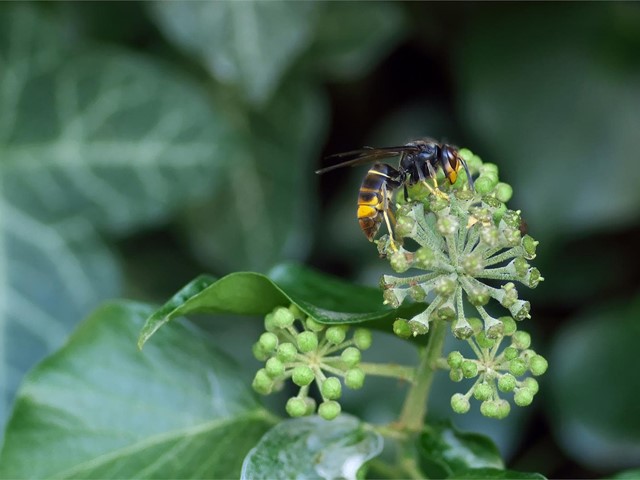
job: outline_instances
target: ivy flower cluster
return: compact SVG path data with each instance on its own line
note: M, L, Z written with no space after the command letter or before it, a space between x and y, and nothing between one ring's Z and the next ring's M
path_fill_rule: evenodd
M372 336L369 330L362 328L355 329L351 338L347 338L350 330L348 325L339 325L331 326L319 323L305 316L294 304L288 307L279 307L265 316L265 331L253 347L254 356L265 364L256 374L253 381L253 387L258 393L266 395L283 387L286 380L290 379L299 388L297 396L290 397L286 404L286 411L292 418L313 414L316 410L316 402L309 394L313 382L317 385L322 401L317 409L319 415L328 420L335 418L342 411L339 401L342 391L342 384L351 389L358 389L363 386L365 374L359 366L361 359L361 351L370 348L372 341Z
M378 242L379 251L390 260L391 267L400 274L411 268L427 271L423 274L407 277L383 276L382 283L385 302L397 308L407 296L417 301L430 300L428 308L408 321L406 325L396 324L396 333L418 335L427 333L432 320L448 320L453 322L452 329L457 338L465 339L472 335L473 330L465 315L464 299L475 308L483 322L486 335L490 338L500 338L504 329L503 321L488 314L485 306L493 299L503 306L516 321L530 317L530 302L520 299L514 281L534 289L543 279L538 269L527 263L535 257L537 242L531 236L522 234L523 224L520 212L508 209L505 204L512 195L512 187L498 181L497 167L492 164L485 164L468 150L461 150L471 169L480 173L475 183L475 191L445 186L438 194L431 193L427 195L414 188L415 198L398 209L395 236L406 244L408 238L418 247L411 251L402 246L398 248L388 235ZM487 282L506 282L498 289ZM455 185L466 183L459 180Z
M513 392L515 405L524 406L530 403L539 387L535 378L516 380L528 371L535 375L543 374L547 367L546 360L529 348L530 338L529 333L518 331L516 322L530 317L530 303L520 298L515 283L534 289L543 279L538 269L530 265L529 261L535 258L538 242L524 232L524 224L519 211L509 210L506 205L513 192L510 186L499 181L497 167L483 161L467 149L459 151L473 174L478 174L473 191L469 188L464 171L455 185L445 185L436 192L419 184L410 191L410 201L398 206L395 239L387 235L378 241L378 252L388 259L393 270L401 274L411 268L425 272L406 277L384 275L381 281L385 303L397 308L407 297L415 301L430 303L426 309L410 319L397 319L393 327L396 334L405 338L428 333L433 322L450 322L454 336L469 343L477 359L466 359L457 351L450 354L444 366L450 369L450 379L477 378L475 384L465 393L452 396L452 408L459 413L468 412L470 395L482 402L480 411L487 417L502 418L509 414L510 404L499 396L499 392ZM495 317L488 312L496 310L497 304L501 305L509 315ZM477 315L468 318L466 310L476 309ZM502 341L511 337L511 344L505 348Z
M457 413L467 413L470 408L470 396L481 402L480 412L485 416L498 419L506 417L510 411L510 403L499 396L500 392L513 394L514 403L520 407L529 406L538 390L538 381L531 376L518 380L528 372L535 376L544 374L548 365L546 359L530 348L531 340L530 334L524 331L517 331L515 321L510 317L501 317L504 328L503 336L496 339L487 337L479 318L468 318L475 335L467 340L476 358L466 358L458 351L453 351L448 355L446 362L451 380L457 382L467 378L476 380L472 387L465 393L455 393L451 399L452 409ZM499 349L508 337L511 342L503 350Z

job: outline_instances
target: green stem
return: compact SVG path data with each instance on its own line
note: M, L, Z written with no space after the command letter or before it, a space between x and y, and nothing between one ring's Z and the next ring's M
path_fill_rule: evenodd
M420 362L416 370L415 381L407 394L399 420L400 428L412 431L422 431L427 409L427 401L430 389L437 367L437 360L441 357L447 330L448 323L443 321L433 321L431 331L427 346L420 352L421 356Z
M414 384L416 375L416 371L415 367L395 364L380 364L363 362L357 365L365 374L386 377L396 378L408 381Z

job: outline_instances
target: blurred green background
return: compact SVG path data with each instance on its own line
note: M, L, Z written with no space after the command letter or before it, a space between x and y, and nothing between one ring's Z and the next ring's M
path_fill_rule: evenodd
M388 268L362 234L355 219L355 199L364 170L350 169L316 177L326 155L367 145L396 145L427 135L464 146L499 166L501 179L515 187L511 207L521 209L531 235L541 241L536 263L547 280L528 296L534 317L523 326L533 333L535 349L548 357L551 365L535 403L502 423L472 415L453 418L456 425L488 434L498 443L511 468L565 478L593 478L640 465L640 376L637 372L640 325L640 7L638 3L323 3L235 2L129 3L0 4L0 381L0 425L4 425L21 378L34 364L60 346L77 323L103 300L117 295L159 303L203 270L220 276L235 270L265 271L285 260L301 261L329 273L373 286ZM248 350L260 323L237 320L209 325L221 344L245 364L248 379L256 366ZM374 420L391 419L402 398L390 399L388 383L371 382L348 408ZM415 353L405 343L382 335L377 360L410 361ZM452 386L442 377L433 393L431 416L448 416Z

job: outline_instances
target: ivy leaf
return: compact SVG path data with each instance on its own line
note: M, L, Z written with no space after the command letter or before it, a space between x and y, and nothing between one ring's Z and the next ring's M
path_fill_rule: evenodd
M269 414L260 407L249 389L237 375L237 367L215 349L211 339L191 325L177 323L161 332L152 346L140 353L131 340L151 310L149 306L128 302L113 302L98 309L74 332L65 346L34 369L26 378L19 392L0 455L0 477L6 478L237 478L244 457L272 424Z
M475 433L459 432L449 421L433 425L428 425L420 436L418 444L423 467L430 477L439 478L450 476L457 477L459 473L473 469L504 469L504 464L496 446L488 437Z
M309 249L313 227L314 207L310 200L316 178L312 161L318 157L328 112L325 98L313 87L300 83L293 83L285 87L265 106L264 111L245 116L244 130L239 132L243 140L234 145L234 166L226 171L221 186L211 200L187 210L186 225L192 248L204 263L222 271L253 270L265 273L276 264L285 260L303 260Z
M266 433L255 448L247 455L242 468L242 479L287 479L294 478L317 479L332 479L343 478L349 480L355 480L358 471L365 462L375 457L382 451L383 443L382 437L368 428L355 417L343 414L335 420L327 421L315 416L288 420L280 423Z
M605 468L614 470L635 467L640 457L640 405L637 401L640 391L640 377L634 374L630 367L637 364L637 340L640 335L640 296L631 301L613 304L600 310L584 314L556 333L549 362L553 367L549 372L551 410L555 417L552 424L560 444L569 455L581 463L601 470Z
M538 473L521 472L517 471L491 468L478 468L474 469L462 470L449 478L457 479L472 480L494 479L505 480L544 480L547 478Z
M395 47L402 37L405 25L405 20L401 6L392 3L380 2L368 4L366 9L356 2L326 2L319 10L313 43L305 55L306 62L317 74L331 79L343 81L365 75L382 58Z
M118 235L164 220L179 207L216 189L216 173L227 160L234 136L220 119L219 111L199 89L165 67L123 51L95 48L82 52L65 42L66 30L27 4L2 5L0 20L0 176L0 289L4 294L0 299L0 428L4 422L6 410L25 371L61 344L76 322L100 301L118 294L120 286L119 265L103 240L104 232Z
M253 104L262 105L268 101L279 85L281 78L296 58L306 47L310 41L311 24L314 18L315 4L311 2L300 2L292 3L280 1L265 2L257 1L235 2L158 2L152 4L152 12L160 28L171 41L204 64L211 74L221 82L239 87L244 97Z
M294 303L306 314L321 323L341 324L346 323L375 322L370 326L380 326L389 332L393 320L398 316L410 316L420 309L420 305L408 305L396 310L382 304L382 295L379 289L354 285L297 265L281 265L273 270L269 276L253 272L236 272L217 280L209 276L200 276L191 282L148 318L139 336L138 343L140 348L164 324L177 317L197 313L221 314L226 313L245 315L265 315L276 307Z

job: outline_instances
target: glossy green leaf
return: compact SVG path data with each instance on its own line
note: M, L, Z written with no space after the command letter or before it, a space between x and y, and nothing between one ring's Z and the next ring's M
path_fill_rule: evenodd
M419 449L421 462L425 471L432 477L439 478L447 476L457 476L458 473L471 469L489 468L498 469L504 468L504 464L496 446L489 438L480 434L463 432L459 431L449 422L432 425L427 425L419 439Z
M237 375L237 367L215 349L211 338L191 325L177 323L159 333L155 342L141 353L132 340L151 310L149 306L127 302L114 302L98 309L75 331L65 346L38 366L28 375L19 392L0 455L0 478L237 478L244 457L272 424L269 414L260 407L249 389Z
M245 115L243 129L239 130L242 140L234 146L234 162L221 179L222 186L208 202L190 209L185 221L192 248L203 262L219 271L251 270L265 273L273 266L285 260L302 261L309 250L316 204L311 202L317 175L313 174L323 138L328 112L325 99L316 88L300 83L286 85L265 107L263 112Z
M581 463L599 469L619 469L636 467L640 454L640 377L637 373L637 344L640 337L640 296L629 302L618 302L598 311L585 312L571 323L556 333L550 357L549 379L551 411L555 418L551 424L562 447L575 459Z
M294 478L317 479L332 479L343 478L349 480L355 480L357 472L364 463L378 455L382 451L383 441L381 436L373 431L354 417L344 414L332 421L326 421L317 416L288 420L280 423L265 434L258 444L244 460L241 479L287 479Z
M479 10L459 33L460 46L456 69L459 86L459 104L468 128L478 140L477 153L500 166L502 179L512 184L527 221L535 237L539 239L637 221L640 193L637 184L637 156L640 146L637 130L640 123L640 110L629 105L640 105L640 84L637 80L637 61L635 40L623 30L637 31L640 26L632 4L593 3L577 10L571 6L538 3L518 9L502 8ZM617 20L628 17L630 24Z
M4 414L25 371L45 355L59 346L73 326L103 299L119 294L120 274L116 259L105 243L104 232L120 235L164 220L180 206L210 193L216 186L216 173L229 156L228 144L234 142L232 133L220 118L217 108L197 87L161 65L125 51L109 50L97 47L88 52L64 41L69 35L61 23L52 21L28 4L0 5L0 192L0 289L4 294L0 298L0 428L4 422Z
M314 40L305 58L312 68L320 75L334 79L345 80L365 75L374 65L397 45L404 33L405 22L401 5L388 2L368 3L365 9L359 2L326 2L318 12Z
M208 276L200 276L187 285L163 306L150 316L140 334L138 342L140 347L164 324L177 317L197 313L221 314L226 313L245 315L264 315L278 306L294 303L305 313L321 323L349 323L376 322L372 325L383 325L387 331L391 331L391 323L398 316L411 316L419 306L408 305L396 310L382 304L382 295L379 289L354 285L339 279L322 274L298 265L283 265L276 268L267 276L253 272L239 272L230 274L218 280Z
M263 104L272 96L284 74L296 58L308 46L316 5L312 2L291 2L278 1L264 2L251 0L239 2L158 2L150 5L157 23L168 39L203 63L212 75L222 82L239 87L243 95L252 103Z
M516 480L545 480L546 477L538 473L522 472L490 468L480 468L476 469L463 470L450 477L453 479L476 480L492 479L509 480L511 479Z

